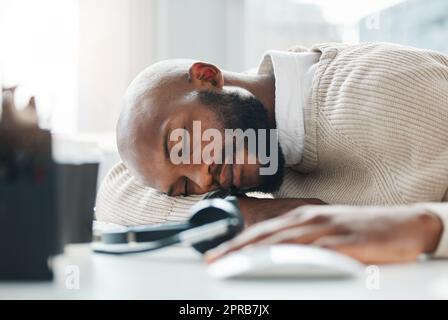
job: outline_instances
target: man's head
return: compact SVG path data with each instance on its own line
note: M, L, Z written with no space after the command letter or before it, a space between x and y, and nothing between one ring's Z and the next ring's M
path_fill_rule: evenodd
M130 85L125 96L125 104L120 116L117 127L117 142L120 156L132 175L146 185L157 189L170 195L201 194L216 189L233 187L244 190L272 191L278 188L282 180L284 160L277 140L268 134L270 127L266 109L258 98L249 91L238 85L228 86L220 68L210 64L188 60L168 60L152 65L139 74ZM255 132L266 132L264 136L256 135L255 148L250 148L251 141L248 137L243 148L237 148L238 135L229 137L229 129L251 130ZM275 172L267 175L259 174L268 164L258 154L264 142L268 157L276 162ZM187 161L179 162L179 157ZM235 159L245 159L243 163ZM276 154L268 154L274 150ZM213 144L216 148L209 148ZM221 143L216 144L219 139Z

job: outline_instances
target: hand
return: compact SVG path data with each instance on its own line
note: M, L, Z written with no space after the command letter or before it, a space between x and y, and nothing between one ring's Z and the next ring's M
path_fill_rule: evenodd
M206 261L211 262L230 252L250 246L256 246L283 243L309 244L335 250L352 257L366 264L395 263L415 260L420 254L434 252L442 233L442 223L437 216L427 213L421 208L417 206L403 207L359 207L337 206L305 206L293 210L279 217L254 225L235 238L206 253Z

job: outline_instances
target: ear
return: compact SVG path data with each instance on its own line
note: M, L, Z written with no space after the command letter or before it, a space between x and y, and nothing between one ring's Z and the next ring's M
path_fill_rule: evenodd
M203 89L213 87L219 88L219 89L223 87L224 83L224 79L221 70L217 67L211 64L206 63L202 62L196 62L190 67L189 72L189 78L192 83L197 87Z

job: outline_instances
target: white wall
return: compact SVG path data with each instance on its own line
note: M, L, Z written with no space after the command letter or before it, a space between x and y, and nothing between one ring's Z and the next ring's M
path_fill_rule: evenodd
M198 0L79 0L79 106L77 127L81 132L113 130L121 105L121 99L128 85L134 76L146 66L160 60L174 58L193 58L207 61L228 69L241 70L244 65L244 60L239 51L244 49L243 36L244 1L236 0L218 1Z
M239 71L256 66L265 50L272 48L283 49L297 43L307 44L338 39L321 14L319 7L293 0L77 0L0 0L1 7L0 18L0 60L4 55L8 64L4 66L4 76L8 79L14 78L38 91L43 99L42 104L52 116L53 130L65 132L113 132L121 106L123 94L133 77L146 66L159 60L173 58L192 58L212 62L225 69Z
M41 123L45 127L51 127L57 131L74 131L76 126L78 96L77 91L77 56L78 4L77 0L0 0L0 67L3 71L3 84L7 86L19 85L16 102L19 106L24 105L32 94L36 96Z
M244 13L244 1L236 0L219 1L201 0L156 0L156 23L152 33L157 40L155 56L156 60L171 58L190 58L203 60L217 64L224 68L239 68L240 61L235 54L242 43L243 35L242 20Z
M149 18L151 14L151 1L139 0L79 0L79 115L77 127L79 131L108 131L113 130L121 105L123 95L132 78L145 66L151 63L151 42L150 35L153 21Z

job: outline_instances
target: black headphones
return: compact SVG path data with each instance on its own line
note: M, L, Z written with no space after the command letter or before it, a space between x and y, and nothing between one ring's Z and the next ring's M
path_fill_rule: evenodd
M206 199L200 201L191 208L192 215L188 221L184 223L173 223L158 225L150 225L126 228L116 232L104 232L98 235L100 239L92 244L93 250L98 253L119 254L124 254L144 252L158 249L180 243L188 244L201 253L205 252L232 238L242 230L244 225L243 217L240 211L237 198L234 196L228 196L224 199L220 198L212 198L223 194L212 193L208 195Z

